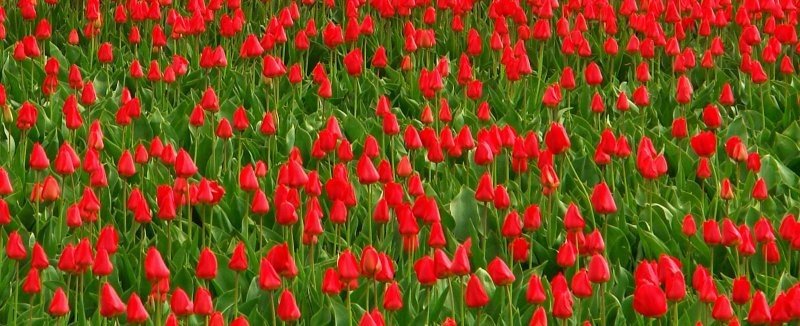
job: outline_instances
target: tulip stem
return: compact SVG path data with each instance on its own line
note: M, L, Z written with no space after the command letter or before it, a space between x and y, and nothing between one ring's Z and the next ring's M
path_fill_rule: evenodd
M277 311L277 307L275 305L274 298L274 294L272 293L270 293L270 305L273 311L272 316L272 324L270 325L277 325L276 320Z
M348 289L346 293L346 301L348 313L348 325L352 325L353 323L352 305L351 300L351 291Z
M12 325L15 325L17 321L18 297L19 291L21 287L19 273L19 261L14 260L14 279L19 288L12 288L14 296L13 304L12 308L12 312L9 317L9 322L12 317L14 319L14 324L8 323Z
M483 209L484 213L483 224L483 235L484 239L482 242L482 251L485 256L487 246L488 238L488 214L489 216L488 208L488 204L484 202Z
M234 313L233 317L235 318L238 314L238 308L239 286L239 282L240 274L238 271L235 275L234 286Z
M673 321L673 325L678 325L678 318L679 314L678 311L678 307L680 302L676 302L674 306Z
M512 292L512 287L510 284L506 286L507 290L508 302L509 324L509 325L513 325L514 323L514 310Z
M372 185L367 185L367 199L368 207L367 209L369 214L366 219L366 222L368 226L368 232L370 244L372 243L373 239L373 222L372 224L373 218L373 212L374 206L373 208L372 193Z

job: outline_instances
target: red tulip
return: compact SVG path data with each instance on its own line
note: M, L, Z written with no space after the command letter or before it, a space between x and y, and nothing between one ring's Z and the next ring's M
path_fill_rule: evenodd
M187 316L192 314L194 309L193 307L193 303L188 295L182 288L178 287L172 294L170 301L170 307L173 313L178 316Z
M614 199L608 186L605 182L601 182L595 186L591 196L591 202L593 207L597 213L602 214L612 214L616 212L617 208Z
M548 148L553 154L557 155L562 153L566 151L570 148L571 144L565 128L559 123L553 122L550 127L548 131L545 135L545 142Z
M98 59L101 63L106 64L110 63L114 60L113 53L113 49L111 43L106 42L101 44L100 43L97 54Z
M434 260L429 256L424 256L415 262L414 267L416 277L420 284L424 286L431 286L435 284L438 279L435 272Z
M496 285L502 286L510 284L514 282L515 278L513 273L502 259L497 257L489 263L487 267L487 271L492 279L493 283Z
M112 318L118 316L126 311L126 306L119 297L114 289L110 284L106 282L102 286L99 299L100 303L100 313L103 317L108 318Z
M96 276L106 276L110 275L113 271L113 266L108 253L105 249L101 248L97 250L92 267L92 273Z
M772 319L769 306L765 297L764 293L760 291L756 291L753 298L747 317L747 322L754 325L769 324Z
M27 257L27 251L19 234L16 230L9 233L5 249L7 257L12 260L21 261Z
M70 312L69 302L63 289L59 287L55 291L52 299L48 308L48 313L55 317L59 317L64 316Z
M263 290L270 291L276 290L280 287L281 283L280 277L270 261L265 258L261 260L260 265L258 282L259 288Z
M163 260L159 251L154 247L150 247L146 255L144 264L144 268L146 279L152 283L162 279L166 279L170 277L170 272Z
M358 77L362 74L364 63L363 55L360 48L355 48L345 55L343 59L343 63L349 75Z
M713 155L716 151L716 137L714 133L709 131L705 131L699 133L691 138L690 142L693 149L698 156L709 157Z
M31 295L41 293L41 280L39 274L39 270L35 269L36 268L31 268L23 281L22 286L22 291L27 294Z
M201 286L196 289L194 294L193 307L193 313L196 315L205 316L209 316L213 311L213 300L211 294L208 290Z
M750 283L746 276L741 276L733 279L731 299L733 300L733 302L739 305L742 305L746 303L750 300Z
M584 72L584 78L589 86L598 86L603 82L603 78L602 73L599 66L594 62L590 62L587 66Z
M753 189L751 195L753 199L762 201L767 199L768 197L768 193L767 186L763 178L758 178L755 183L753 187Z
M279 299L277 308L276 308L278 317L284 322L289 322L299 320L301 316L301 313L298 307L294 296L290 290L286 289L282 293Z
M687 104L691 101L693 90L691 83L686 75L681 75L678 79L676 89L676 99L679 104Z
M397 311L403 308L403 298L400 289L399 285L395 282L391 282L387 287L383 295L383 307L388 311Z
M667 311L667 305L666 296L663 290L655 284L647 282L644 282L636 286L633 295L633 306L636 311L646 317L653 318L658 318L664 315Z
M231 258L228 264L228 268L234 271L239 272L247 270L248 266L247 256L246 249L243 242L239 241L237 244L231 256Z
M484 288L482 281L474 274L472 274L467 284L465 291L465 302L468 308L481 308L487 305L489 301L489 298Z
M598 254L594 254L591 259L589 264L588 271L588 276L589 280L593 283L604 283L610 281L610 272L608 264L604 256Z
M149 318L149 314L147 312L145 307L140 298L136 293L132 293L128 300L127 307L127 311L126 318L129 323L138 324L146 323Z
M712 309L712 316L715 320L722 321L727 321L735 317L733 309L728 298L724 295L720 295L716 299Z

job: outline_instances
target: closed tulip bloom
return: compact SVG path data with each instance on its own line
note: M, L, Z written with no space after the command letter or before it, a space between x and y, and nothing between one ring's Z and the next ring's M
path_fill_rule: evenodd
M98 60L102 63L106 64L111 63L114 59L113 52L113 48L111 44L112 43L106 42L104 43L103 43L99 46L97 54Z
M291 254L287 243L282 243L272 247L268 252L266 257L279 275L290 279L298 275L298 270L294 260Z
M361 274L360 270L360 266L356 258L349 249L345 249L339 256L337 264L339 274L342 279L346 281L354 280L358 278Z
M207 280L211 280L216 278L217 272L217 261L216 256L213 251L209 248L205 248L201 251L195 271L197 277L201 279Z
M761 201L766 200L768 197L768 192L766 183L763 178L759 178L754 185L753 188L751 195L753 199Z
M570 318L573 314L573 310L574 300L571 293L568 291L564 291L562 292L553 294L553 298L552 315L559 319L566 319Z
M703 222L703 240L709 245L719 245L722 241L722 237L719 226L716 220L707 220Z
M373 246L367 245L362 251L360 265L361 275L368 277L373 277L380 271L382 267L377 250Z
M684 117L680 117L673 120L671 131L672 137L678 139L682 139L688 136L688 131L687 122Z
M233 135L233 131L232 126L230 122L227 118L222 118L219 122L218 124L215 132L216 136L222 139L230 139Z
M175 315L180 316L187 316L193 314L193 303L188 295L182 288L179 287L174 290L170 299L170 306L171 310Z
M726 246L734 246L739 245L742 241L742 236L739 231L737 227L730 218L724 218L722 225L722 244Z
M94 262L92 266L92 273L96 276L106 276L110 275L113 271L113 265L110 259L109 254L104 248L99 248L94 259Z
M556 255L556 260L557 264L563 268L570 267L574 265L577 259L577 251L574 246L570 241L566 241L559 249Z
M69 302L65 293L63 289L59 287L55 291L52 299L48 308L48 313L55 317L59 317L64 316L69 313L70 309L69 306Z
M682 231L684 235L689 236L693 236L696 234L697 228L696 223L694 217L690 214L686 214L684 217L682 224Z
M50 162L41 144L37 142L38 143L34 143L29 161L30 167L35 170L42 170L46 169L50 166Z
M30 295L37 294L41 292L41 281L38 270L34 268L31 268L23 281L21 288L23 292Z
M509 249L511 253L512 260L515 262L523 262L529 260L530 243L526 238L522 237L516 237L509 245Z
M513 273L506 264L500 257L496 257L487 265L487 270L492 280L495 285L502 286L510 284L514 282L515 278Z
M726 200L730 200L734 198L734 192L733 187L729 179L728 178L724 178L720 183L720 187L719 194L721 199Z
M586 269L581 269L573 275L571 283L571 287L575 296L579 298L586 298L591 297L592 293L592 286L587 273Z
M709 104L704 109L702 113L702 119L707 128L711 129L715 129L719 128L722 124L722 117L719 110L715 105Z
M429 256L424 256L417 260L414 265L414 270L418 281L421 285L426 286L433 286L438 279L435 272L435 264L433 259Z
M763 292L757 290L754 296L747 316L747 320L749 324L756 325L769 324L772 318L770 308Z
M204 316L210 316L213 312L213 300L210 292L204 287L200 286L196 290L194 294L193 307L193 313L197 315Z
M765 261L770 264L777 264L780 260L781 256L775 241L770 241L765 243L762 247L762 254L765 258Z
M502 185L498 184L494 189L493 202L495 208L499 210L503 210L507 209L510 205L510 199L507 189Z
M734 317L734 312L729 300L726 295L719 295L715 301L712 310L712 316L715 320L725 322L723 321L728 321Z
M246 249L244 243L240 241L235 247L230 260L228 264L228 268L234 271L239 272L247 270L248 266L248 263Z
M539 306L534 312L528 325L531 326L547 326L547 312L546 312L544 307L543 306Z
M331 295L337 295L343 290L343 285L340 279L339 274L335 268L329 268L325 270L322 281L322 287L321 289L324 294Z
M360 48L356 48L352 50L345 56L344 55L343 62L347 71L349 75L357 77L361 75L363 70L364 62L363 55Z
M118 296L116 291L110 284L106 282L102 286L99 299L100 303L100 313L103 317L108 318L112 318L118 316L126 311L126 306Z
M763 242L772 241L776 239L774 233L772 225L769 219L763 216L755 223L754 228L755 237L758 242Z
M605 182L601 182L594 187L591 197L591 202L593 207L597 213L602 214L612 214L616 212L617 208L614 199L608 186Z
M481 308L487 305L489 301L489 298L484 288L482 281L474 274L472 274L467 284L465 291L465 302L468 308Z
M604 256L596 253L592 257L589 264L588 271L588 276L590 281L594 283L604 283L610 281L610 272L609 268L608 263Z
M658 318L664 315L667 311L667 306L666 295L662 289L658 286L649 282L644 282L641 284L636 286L633 296L633 304L634 310L645 317L654 318Z
M465 246L462 244L457 247L452 259L451 266L451 271L454 275L463 276L469 274L471 271L471 267L468 252Z
M584 77L586 81L589 86L598 86L603 82L603 78L602 73L599 66L595 62L591 62L586 68L584 72Z
M387 286L383 296L383 307L388 311L397 311L403 308L403 299L401 291L399 286L396 282L392 282Z
M565 214L563 219L564 227L568 230L582 230L585 226L585 222L578 208L574 203L570 203Z
M716 151L716 137L714 133L710 131L705 131L699 133L691 138L690 142L691 146L695 152L698 156L709 157L713 155Z
M733 280L732 288L731 293L731 298L733 302L739 305L742 305L746 303L750 300L750 283L746 276L739 276Z
M272 264L268 259L265 258L261 260L260 264L258 282L259 288L263 290L270 291L276 290L280 287L281 283L280 277L278 273L275 269Z
M562 153L568 150L571 145L570 140L565 128L560 123L553 122L545 135L545 142L548 148L553 154L557 155Z
M31 267L42 270L46 268L50 265L48 257L42 246L38 242L33 245L31 260Z
M693 89L691 83L686 75L681 75L678 79L677 83L676 92L676 99L679 104L688 104L691 100L693 93Z
M126 312L127 310L126 318L129 323L138 324L144 323L149 319L149 315L145 307L140 298L136 293L132 293L128 300L127 307Z
M665 279L665 291L666 297L669 301L674 302L683 300L686 296L686 286L684 276L679 270L675 272L668 272L668 275Z
M279 299L277 309L277 314L280 319L285 322L295 321L300 319L301 315L300 309L298 307L294 296L290 290L286 289L282 293Z
M698 163L697 171L696 172L696 176L700 179L707 179L711 177L712 175L711 164L708 158L706 157L701 157Z
M534 304L541 304L547 299L545 291L539 276L535 274L532 274L529 280L527 288L525 297L527 302Z
M492 179L490 174L486 171L481 177L478 183L475 193L475 200L482 202L488 202L493 201L494 195L494 187L492 184Z
M8 238L5 249L7 257L12 260L21 261L27 257L27 250L24 245L21 237L17 231L12 231L8 236Z

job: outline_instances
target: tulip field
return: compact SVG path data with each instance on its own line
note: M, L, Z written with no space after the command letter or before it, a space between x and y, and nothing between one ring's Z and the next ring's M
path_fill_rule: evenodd
M800 1L790 0L148 0L0 0L0 325L405 325L779 325L800 323L800 43L797 30Z

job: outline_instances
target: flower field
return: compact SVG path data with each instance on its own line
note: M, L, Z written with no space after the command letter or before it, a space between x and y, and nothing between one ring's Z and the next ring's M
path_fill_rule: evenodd
M800 127L798 1L789 0L340 0L119 0L0 0L0 325L218 325L780 325L800 322Z

